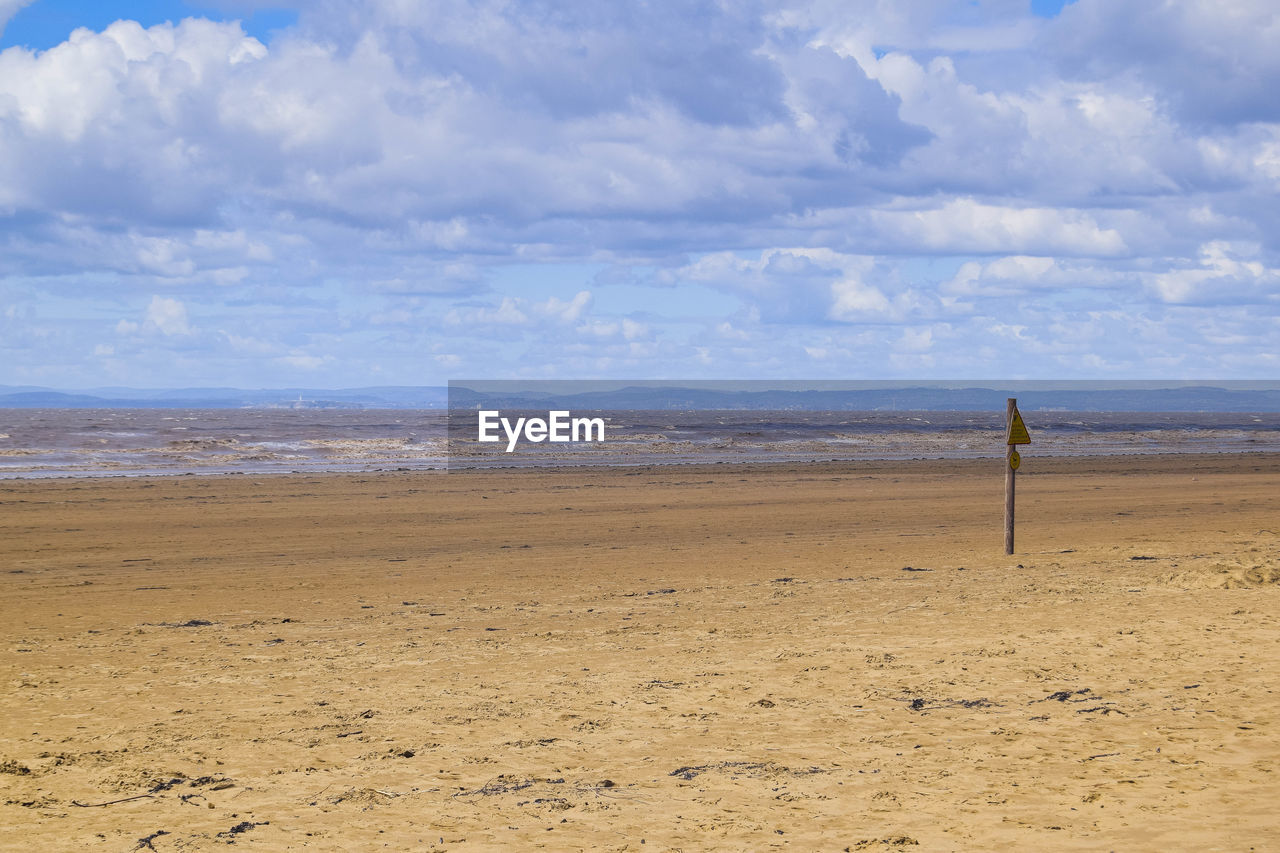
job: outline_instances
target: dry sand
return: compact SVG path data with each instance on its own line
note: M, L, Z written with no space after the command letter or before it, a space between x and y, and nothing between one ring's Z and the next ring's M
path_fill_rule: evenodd
M1029 452L1019 479L1019 554L1003 556L1001 461L819 464L598 470L0 482L3 698L0 709L0 846L13 850L324 850L767 850L1280 850L1278 696L1280 637L1280 454L1038 460Z

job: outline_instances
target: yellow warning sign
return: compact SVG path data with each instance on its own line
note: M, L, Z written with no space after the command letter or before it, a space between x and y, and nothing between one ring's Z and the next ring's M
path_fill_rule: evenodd
M1012 420L1009 425L1007 440L1007 445L1015 445L1030 444L1031 440L1028 431L1019 411L1015 407Z
M1015 450L1010 453L1009 460L1009 465L1011 469L1015 471L1019 469L1020 465L1020 454Z

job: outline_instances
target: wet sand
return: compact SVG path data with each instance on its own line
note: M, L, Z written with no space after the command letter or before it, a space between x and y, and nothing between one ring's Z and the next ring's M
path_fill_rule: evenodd
M746 465L628 469L0 482L0 616L0 848L23 850L351 849L850 850L1265 850L1280 846L1280 818L1271 803L1280 787L1280 454L1041 459L1028 452L1019 480L1018 554L1002 555L1002 467L994 461Z

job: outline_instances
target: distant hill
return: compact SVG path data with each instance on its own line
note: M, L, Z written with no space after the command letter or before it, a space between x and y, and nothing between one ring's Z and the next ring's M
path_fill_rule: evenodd
M1280 383L1233 383L1136 388L1141 383L1109 383L1061 383L1064 387L1001 387L996 383L967 386L961 383L876 384L872 387L805 389L755 382L646 383L605 388L601 382L582 383L580 392L571 382L474 383L451 386L376 386L342 389L289 388L285 389L190 388L145 390L119 387L64 391L45 388L0 386L0 408L290 408L431 409L451 406L458 408L608 410L991 411L1004 411L1006 397L1017 396L1021 410L1173 412L1280 412Z
M1245 389L1204 386L1153 389L1117 388L1038 390L1015 390L986 387L948 388L923 385L866 389L828 390L729 390L675 386L629 386L611 390L551 394L538 390L538 383L530 383L529 390L487 390L455 385L451 388L450 407L472 409L480 406L499 409L640 410L978 411L1003 411L1007 397L1015 396L1023 410L1185 412L1280 412L1280 384L1275 389Z
M0 386L0 408L243 408L250 407L273 408L361 408L420 409L443 408L447 401L447 389L439 386L383 386L348 389L320 389L302 388L251 390L228 388L197 388L148 390L125 388L104 388L67 392L50 389L16 388Z
M0 405L12 408L66 408L97 407L107 402L102 398L80 394L71 394L52 391L25 391L0 395Z

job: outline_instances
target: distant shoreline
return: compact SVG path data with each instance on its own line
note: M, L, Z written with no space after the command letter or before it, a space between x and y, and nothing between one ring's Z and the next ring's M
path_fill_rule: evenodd
M378 410L419 411L551 405L581 410L754 411L1002 411L1005 398L1015 395L1024 411L1163 412L1280 412L1280 380L1020 380L668 380L457 380L445 385L360 387L332 389L298 387L271 389L209 388L147 389L117 387L64 390L34 386L0 386L0 409L159 409Z

